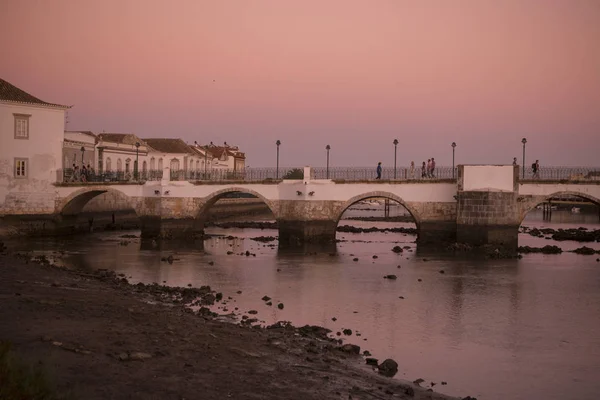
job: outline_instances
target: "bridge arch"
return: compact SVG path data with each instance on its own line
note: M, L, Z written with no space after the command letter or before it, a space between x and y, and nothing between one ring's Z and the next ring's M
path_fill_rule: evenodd
M403 199L396 195L392 193L383 191L373 191L354 196L342 204L337 214L335 219L337 227L345 211L354 204L360 201L365 200L371 198L387 198L396 202L403 206L410 214L413 218L418 230L420 225L420 217L418 212L410 205L406 203Z
M526 215L531 211L538 205L547 201L554 197L567 196L577 197L585 199L593 203L600 208L600 199L586 193L571 191L559 191L551 194L534 196L522 206L521 211L519 218L519 225L521 225Z
M256 197L265 203L276 219L279 217L278 208L274 202L268 199L264 196L258 192L247 188L239 187L231 187L219 190L212 193L204 199L196 215L196 219L203 219L204 216L206 216L207 212L215 203L226 195L230 193L241 193L250 194Z
M107 186L94 186L82 188L73 192L61 200L57 205L56 210L57 214L66 216L69 215L76 215L80 213L88 202L97 196L106 193L114 193L128 205L132 209L138 213L138 210L135 204L130 197L121 191Z

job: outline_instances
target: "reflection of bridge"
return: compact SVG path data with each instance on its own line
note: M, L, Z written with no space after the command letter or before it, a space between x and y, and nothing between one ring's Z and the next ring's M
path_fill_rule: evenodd
M511 166L458 166L457 179L344 182L325 179L312 179L253 182L196 182L161 180L142 183L108 183L64 184L56 186L51 210L32 203L30 209L20 206L14 214L28 215L27 227L34 231L54 229L71 230L79 213L89 200L102 193L113 192L126 199L141 219L142 237L190 237L191 231L201 231L208 210L215 202L229 193L238 192L251 194L263 200L273 213L279 224L280 244L335 240L336 227L341 216L348 207L357 202L372 197L385 197L402 204L415 219L421 244L444 239L476 244L496 244L516 248L518 228L526 213L540 203L559 196L576 196L600 205L600 181L578 180L550 181L519 181L520 168ZM304 176L311 177L310 168L306 166Z

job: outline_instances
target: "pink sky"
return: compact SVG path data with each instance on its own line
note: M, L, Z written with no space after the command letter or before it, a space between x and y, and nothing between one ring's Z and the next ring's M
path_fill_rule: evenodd
M210 1L92 0L1 0L0 15L0 76L43 100L71 105L69 129L114 132L133 132L142 137L180 137L187 141L237 144L246 152L248 166L275 166L275 140L281 140L281 166L325 165L325 145L331 144L331 166L375 166L379 160L386 166L393 166L393 138L399 138L398 165L435 157L439 165L451 165L451 141L457 142L456 163L510 163L515 155L521 161L521 137L527 137L527 165L537 158L542 165L600 165L600 0L409 1L299 0Z

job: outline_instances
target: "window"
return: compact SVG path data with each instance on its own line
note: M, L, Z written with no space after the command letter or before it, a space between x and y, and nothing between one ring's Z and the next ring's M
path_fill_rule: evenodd
M121 172L122 170L122 161L119 157L119 159L117 159L117 172Z
M29 121L30 115L26 114L13 114L15 122L14 125L14 139L29 139Z
M107 157L106 162L106 171L109 172L111 171L111 161L110 157Z
M128 173L130 172L130 165L131 161L130 159L126 159L125 162L125 172Z
M143 161L143 167L142 169L145 174L147 170L147 162L145 161Z
M26 158L15 158L15 178L27 178L28 172L28 159Z
M159 158L158 163L158 169L162 171L163 169L163 159L161 158Z
M150 170L154 170L155 168L155 159L153 156L150 160Z
M172 159L170 163L170 169L173 171L178 171L180 168L180 161L177 159Z

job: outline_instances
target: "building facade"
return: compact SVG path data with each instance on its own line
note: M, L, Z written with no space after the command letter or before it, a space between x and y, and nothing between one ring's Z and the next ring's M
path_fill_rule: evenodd
M159 179L160 177L150 172L155 169L150 165L148 155L149 149L146 143L134 134L130 133L101 133L97 135L96 152L96 156L98 161L96 171L109 180L123 180L148 179Z
M35 97L0 78L0 215L4 212L19 214L53 212L55 195L53 184L61 179L64 131L65 123L65 112L69 107L43 101Z

